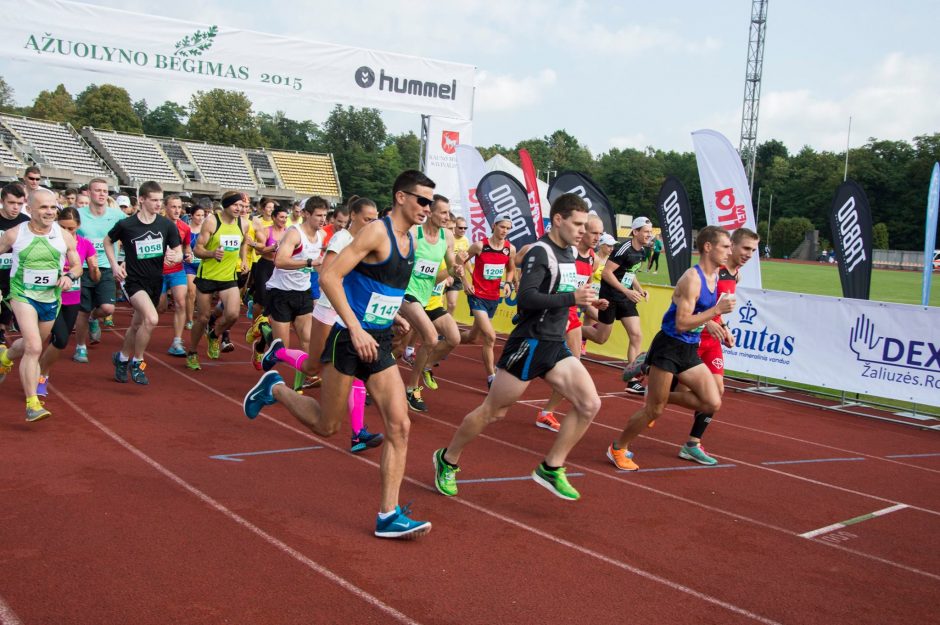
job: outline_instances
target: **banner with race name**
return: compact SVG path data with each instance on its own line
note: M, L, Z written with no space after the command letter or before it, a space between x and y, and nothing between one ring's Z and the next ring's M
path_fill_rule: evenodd
M261 91L291 97L463 119L472 119L475 72L474 66L379 51L310 41L228 27L215 23L197 23L62 0L23 0L15 5L15 19L8 19L0 43L0 53L6 58L126 76L145 76L164 81L186 80L197 83L200 89L214 88Z
M747 288L738 286L736 297L737 308L724 318L735 338L736 347L724 349L724 367L729 370L836 389L940 407L940 308L936 308Z
M692 133L692 137L708 225L720 226L732 234L737 228L745 227L755 232L757 231L747 177L739 154L725 136L713 130L700 130ZM752 288L762 287L759 261L744 264L740 274L741 284Z
M425 154L424 171L436 184L434 192L449 198L452 212L460 216L466 216L466 204L461 195L456 152L457 145L461 143L472 144L472 121L431 116L429 120L427 144Z

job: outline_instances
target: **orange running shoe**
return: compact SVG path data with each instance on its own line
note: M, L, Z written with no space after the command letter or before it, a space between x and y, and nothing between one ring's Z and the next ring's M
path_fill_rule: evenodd
M552 412L548 412L540 411L535 422L535 426L555 432L560 432L560 424L554 416Z
M625 471L636 471L640 468L629 456L628 458L629 452L625 449L616 449L613 445L609 445L607 452L607 458L619 469Z

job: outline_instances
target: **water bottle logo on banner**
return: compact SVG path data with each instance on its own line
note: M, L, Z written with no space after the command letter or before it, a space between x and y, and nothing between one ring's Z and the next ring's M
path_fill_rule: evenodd
M795 349L795 337L779 333L765 323L757 321L758 310L749 299L745 305L738 309L739 325L729 326L735 340L735 347L727 350L730 354L746 357L750 359L763 360L785 365L790 365L789 357L793 356Z

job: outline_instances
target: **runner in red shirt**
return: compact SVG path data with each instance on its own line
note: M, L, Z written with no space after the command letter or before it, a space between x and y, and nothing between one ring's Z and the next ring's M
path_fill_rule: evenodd
M163 265L163 286L158 309L161 314L168 308L168 293L173 296L174 314L173 320L174 338L167 352L172 356L186 357L186 351L182 343L182 333L186 324L187 313L186 300L188 285L188 281L182 262L170 265ZM170 195L165 201L165 216L176 225L183 247L183 260L189 262L193 260L192 251L190 246L191 232L189 225L180 218L182 211L182 199L177 195Z
M732 252L725 266L719 268L717 291L719 297L723 294L734 297L740 269L759 250L759 238L756 233L745 228L739 228L732 235ZM734 347L734 337L719 314L708 322L705 329L702 333L698 353L700 358L714 376L720 392L724 391L723 378L724 368L722 344ZM678 457L705 465L717 464L717 460L707 454L701 444L701 439L713 415L705 413L696 412L688 440L680 449Z
M513 260L516 252L514 246L506 239L511 228L511 220L507 217L498 217L492 227L492 236L472 244L467 252L467 262L474 258L474 267L471 280L464 280L464 288L467 294L468 306L474 321L470 330L461 332L461 344L473 343L479 335L482 339L483 364L487 374L487 382L489 386L495 376L495 363L494 348L496 336L491 320L495 314L501 297L508 297L511 292L511 285L515 276L515 266Z

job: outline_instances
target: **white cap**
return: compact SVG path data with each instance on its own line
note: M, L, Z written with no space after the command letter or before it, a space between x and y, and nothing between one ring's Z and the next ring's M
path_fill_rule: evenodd
M640 229L647 225L652 226L652 222L646 217L638 217L633 220L632 225L632 229L635 230Z
M116 202L119 207L124 206L131 207L131 202L129 197L125 195L121 195L116 198Z
M599 244L602 245L614 246L616 243L616 239L612 235L607 233L603 233L599 240Z

